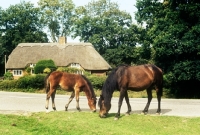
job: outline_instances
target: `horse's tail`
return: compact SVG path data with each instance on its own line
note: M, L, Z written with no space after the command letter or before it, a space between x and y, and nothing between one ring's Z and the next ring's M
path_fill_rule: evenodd
M156 76L156 84L158 89L157 94L161 96L163 96L163 71L158 67L154 65L154 68L153 66Z
M162 76L160 81L159 82L159 86L158 95L163 96L163 76Z
M44 79L44 83L45 85L44 86L47 94L49 92L50 88L50 84L48 79L51 73L52 72L48 73Z

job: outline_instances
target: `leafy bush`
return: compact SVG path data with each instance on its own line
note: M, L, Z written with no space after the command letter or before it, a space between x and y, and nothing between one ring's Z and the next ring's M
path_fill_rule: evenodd
M13 74L10 72L6 72L4 75L4 79L7 80L13 80Z
M31 92L35 91L32 89L43 89L44 87L44 79L46 76L46 74L36 74L34 75L26 75L22 77L21 77L17 80L4 80L0 82L0 89L15 89L15 88L19 89L23 89L23 91L30 92L31 90ZM88 78L92 85L94 89L102 89L103 84L105 81L107 77L108 76L101 76L86 74L87 79Z
M77 68L67 67L60 67L56 70L59 71L70 73L82 73L83 70Z
M44 74L37 74L35 75L27 75L22 77L17 80L17 88L29 88L27 89L33 88L40 89L38 88L43 88L44 86L44 79L46 75Z
M44 73L50 73L51 71L51 69L49 68L45 68L43 72Z
M102 87L107 77L108 76L101 76L93 75L89 75L91 76L87 76L87 77L90 81L92 84L94 89L102 89Z
M57 68L53 60L41 60L37 62L35 67L34 68L35 74L43 73L44 69L47 68L51 69L51 71L55 70Z
M31 67L27 67L25 71L29 74L31 73Z
M4 81L0 81L0 89L11 89L16 88L17 84L17 80L2 80Z

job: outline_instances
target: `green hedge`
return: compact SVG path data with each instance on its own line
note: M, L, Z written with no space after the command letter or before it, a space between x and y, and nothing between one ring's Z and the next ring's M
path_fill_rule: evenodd
M17 88L17 80L2 80L4 81L0 81L0 89L12 89Z
M87 76L87 77L91 82L93 86L94 89L100 89L101 90L104 83L107 77L108 76L101 76L93 75L89 75L91 76Z
M17 80L6 80L0 81L0 88L1 90L8 89L6 90L11 89L27 89L27 91L34 91L31 89L43 89L44 87L44 79L46 75L47 74L38 74L34 75L27 75L22 77ZM104 82L106 78L106 76L87 75L86 76L90 81L91 82L94 89L100 89L101 91Z
M29 88L27 89L31 88L38 89L44 88L44 79L46 75L47 74L37 74L35 75L27 75L22 77L17 80L17 88Z
M35 68L34 66L34 70L35 74L43 73L44 69L47 68L51 69L51 71L55 70L57 67L56 68L55 64L53 60L41 60L37 62Z

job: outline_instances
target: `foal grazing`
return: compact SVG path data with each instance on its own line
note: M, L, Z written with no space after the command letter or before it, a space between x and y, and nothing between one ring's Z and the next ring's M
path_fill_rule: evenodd
M67 111L69 105L73 98L76 97L76 106L77 110L81 110L79 106L79 92L84 91L86 95L88 100L88 104L91 110L94 112L96 111L96 96L94 92L93 88L90 82L85 76L77 74L71 74L64 72L59 71L55 71L46 76L45 80L46 84L46 94L47 92L46 101L46 106L45 106L48 112L49 100L50 96L52 100L52 107L55 111L56 109L54 99L55 98L56 88L59 86L63 89L67 91L71 91L72 93L67 104L66 103L65 110Z
M148 97L148 101L143 111L143 113L147 113L148 111L149 106L152 99L152 91L153 87L156 90L157 94L158 106L157 113L161 113L160 104L161 98L163 91L163 74L161 69L154 65L146 64L148 65L131 66L127 66L123 65L116 68L112 70L112 71L106 80L103 86L103 87L98 104L100 108L99 115L102 118L106 117L106 115L110 109L111 107L111 100L114 90L118 90L120 91L120 95L118 105L118 111L115 117L117 119L119 118L120 114L120 110L124 96L127 104L128 108L127 114L130 114L131 110L131 107L129 101L127 90L137 91L141 91L146 89Z

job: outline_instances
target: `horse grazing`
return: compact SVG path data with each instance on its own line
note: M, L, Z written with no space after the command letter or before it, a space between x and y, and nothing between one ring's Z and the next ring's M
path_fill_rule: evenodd
M129 115L131 111L131 107L129 101L127 90L137 91L141 91L146 89L148 97L148 101L143 111L143 113L147 113L148 111L149 106L152 99L152 89L155 89L157 93L158 106L157 113L161 112L160 106L161 98L163 91L163 74L161 69L154 65L148 64L144 64L146 65L130 66L122 65L112 70L108 77L107 78L103 86L101 95L98 102L98 106L100 107L99 115L101 118L105 118L109 111L111 107L111 100L114 90L119 90L120 92L119 100L118 105L118 111L114 119L118 119L120 115L120 111L124 96L127 104L128 109L129 110L125 113Z
M86 95L88 100L88 104L91 110L94 112L96 111L96 96L94 92L93 88L90 82L85 76L78 74L71 74L64 72L58 71L54 71L46 76L45 80L46 94L47 92L46 100L46 104L45 108L46 108L48 112L49 100L50 96L52 100L52 107L55 111L56 109L54 99L55 98L56 88L59 86L63 89L67 91L71 91L72 92L71 97L70 97L68 102L65 106L65 110L67 111L69 105L75 96L76 98L76 106L77 110L81 111L80 107L79 106L79 92L84 91Z

